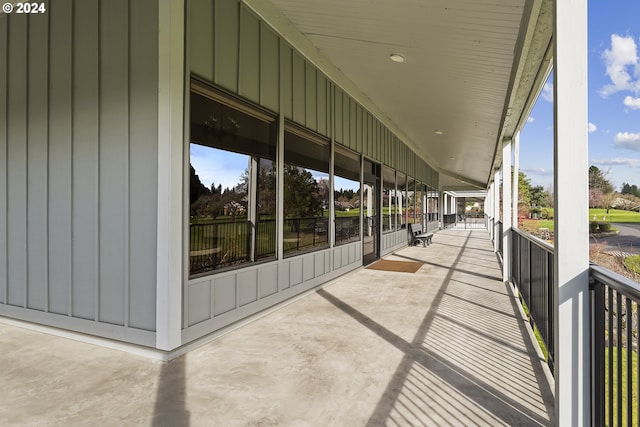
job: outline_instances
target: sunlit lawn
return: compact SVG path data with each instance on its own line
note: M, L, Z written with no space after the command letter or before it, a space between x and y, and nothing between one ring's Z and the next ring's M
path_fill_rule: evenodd
M614 425L618 425L617 400L617 377L616 373L618 368L617 355L617 348L613 347L613 373L608 373L605 377L605 422L608 423L609 415L608 401L609 393L609 378L613 377ZM637 370L638 356L635 350L632 354L632 407L633 421L631 425L637 426L638 421L637 417L638 409L638 396L637 392L638 384L638 374ZM627 425L627 412L626 408L627 404L627 361L628 350L623 348L622 351L622 425ZM605 350L605 370L608 371L608 347Z
M640 212L632 211L628 211L616 209L610 209L608 215L605 209L600 209L590 208L589 211L589 220L593 221L595 215L595 220L600 221L605 221L623 223L640 223Z
M522 229L530 233L535 233L538 229L543 228L547 228L550 232L554 232L554 220L542 220L528 219L523 221Z

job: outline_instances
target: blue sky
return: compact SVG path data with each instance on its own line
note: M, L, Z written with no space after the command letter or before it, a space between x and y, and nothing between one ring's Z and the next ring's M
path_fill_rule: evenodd
M589 24L588 31L588 96L589 162L607 173L607 177L619 191L623 182L640 185L640 0L589 0L588 5ZM546 188L553 184L553 113L551 75L520 135L520 169L527 174L533 185L541 185Z

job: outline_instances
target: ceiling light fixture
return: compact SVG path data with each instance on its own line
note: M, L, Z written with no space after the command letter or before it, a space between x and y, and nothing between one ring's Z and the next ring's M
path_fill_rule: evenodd
M399 54L391 54L390 57L391 60L398 63L403 63L405 60L404 56L403 56Z
M436 130L433 132L437 135L442 135L445 133L441 130Z

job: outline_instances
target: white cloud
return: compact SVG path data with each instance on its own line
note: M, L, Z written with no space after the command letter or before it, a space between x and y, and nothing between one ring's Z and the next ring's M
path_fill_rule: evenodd
M543 88L541 93L541 97L545 100L549 102L553 102L553 84L551 83L546 83Z
M545 176L552 175L553 171L543 168L529 168L523 167L525 168L520 168L521 171L526 173L529 174L541 175Z
M613 158L611 159L592 159L591 163L602 166L623 166L635 168L640 168L640 159L634 158Z
M592 133L596 131L597 130L597 126L594 124L590 122L588 124L588 133Z
M640 89L640 80L633 80L632 73L637 77L639 64L638 59L637 46L632 36L620 36L612 33L611 38L611 48L605 50L602 56L606 66L606 72L612 83L603 87L600 93L603 98L620 91L630 91L637 93Z
M640 133L619 132L615 135L614 144L616 147L625 148L637 151L640 151Z
M624 105L632 109L640 109L640 97L636 98L634 98L630 96L626 96L624 99Z
M530 115L527 119L527 123L533 123L535 120L535 118L531 116Z

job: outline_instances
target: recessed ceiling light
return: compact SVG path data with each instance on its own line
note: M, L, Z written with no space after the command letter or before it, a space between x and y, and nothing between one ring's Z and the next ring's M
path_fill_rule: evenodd
M391 60L398 63L403 63L405 60L404 56L403 56L399 54L391 54L390 57Z
M445 133L441 130L435 130L434 133L438 135L442 135Z

